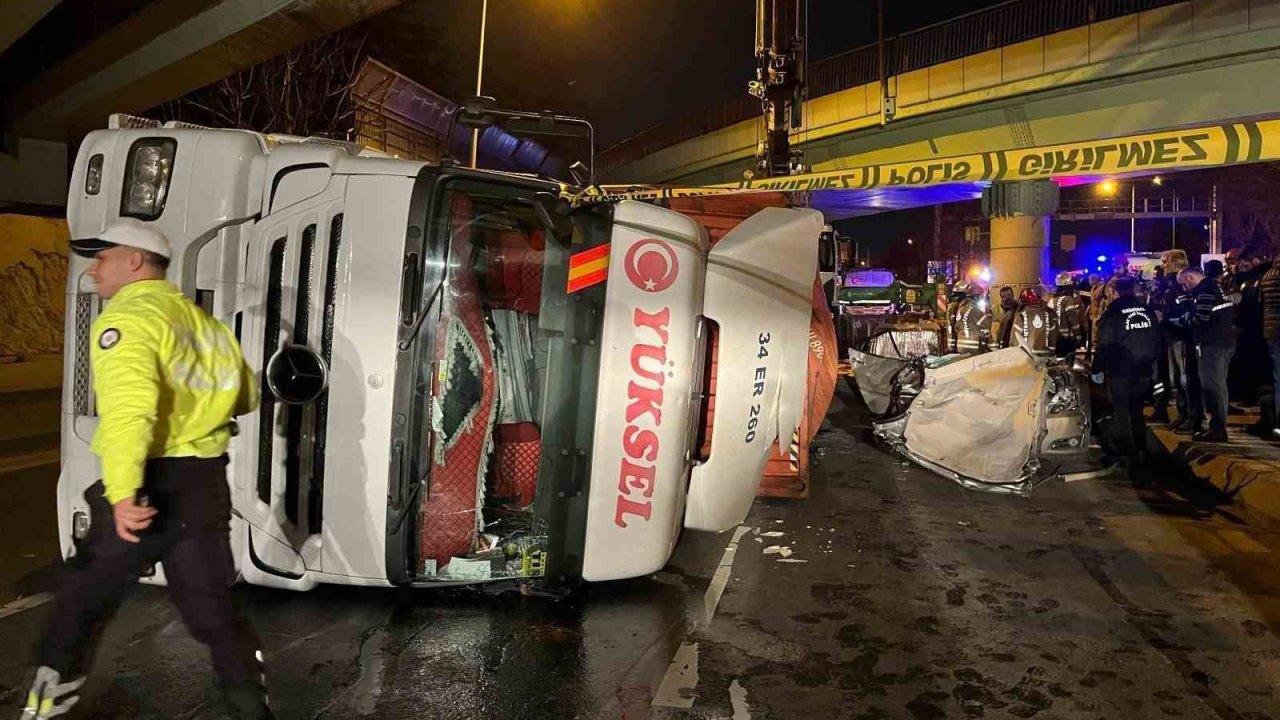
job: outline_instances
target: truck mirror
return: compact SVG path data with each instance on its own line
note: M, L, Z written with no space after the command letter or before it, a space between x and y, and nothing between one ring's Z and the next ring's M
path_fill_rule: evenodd
M467 127L479 129L485 129L495 123L495 117L492 112L497 106L496 98L485 96L470 96L465 99L460 107L456 109L457 122Z
M571 239L573 231L573 222L568 215L569 209L555 194L548 192L536 192L535 197L535 207L540 220L549 232L555 237L567 243Z
M304 345L289 344L282 347L268 362L265 372L268 389L283 403L291 405L303 405L314 401L327 389L328 377L327 364L315 351Z

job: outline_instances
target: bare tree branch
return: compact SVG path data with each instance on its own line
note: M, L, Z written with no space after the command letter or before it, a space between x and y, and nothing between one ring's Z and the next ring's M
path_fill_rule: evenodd
M366 33L355 30L347 30L318 38L290 51L162 105L153 112L163 120L178 120L207 126L247 128L265 132L346 138L354 123L355 112L351 90L365 57Z

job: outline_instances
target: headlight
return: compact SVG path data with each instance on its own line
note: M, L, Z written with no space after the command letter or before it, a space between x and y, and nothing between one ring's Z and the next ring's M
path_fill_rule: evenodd
M176 140L162 138L139 139L131 146L125 173L125 191L122 197L121 215L146 220L155 220L163 212L176 152Z
M104 155L100 153L92 156L88 164L85 181L85 193L88 195L97 195L101 187L102 171L104 160Z

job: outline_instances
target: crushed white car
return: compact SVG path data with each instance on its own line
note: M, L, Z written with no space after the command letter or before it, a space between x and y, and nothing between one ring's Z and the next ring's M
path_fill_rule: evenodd
M1064 360L1035 356L1017 347L989 353L968 355L890 357L861 350L850 350L858 390L871 412L877 416L872 432L905 457L967 488L989 492L1028 496L1036 486L1086 462L1090 430L1089 400L1084 378Z

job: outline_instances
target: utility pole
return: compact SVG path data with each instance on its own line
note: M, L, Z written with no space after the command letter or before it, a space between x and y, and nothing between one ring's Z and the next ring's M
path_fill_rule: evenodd
M1212 185L1211 202L1210 233L1209 254L1219 254L1221 251L1221 212L1218 199L1218 187L1216 182Z
M1131 218L1130 237L1130 253L1136 252L1136 182L1131 185L1131 201L1130 214Z

